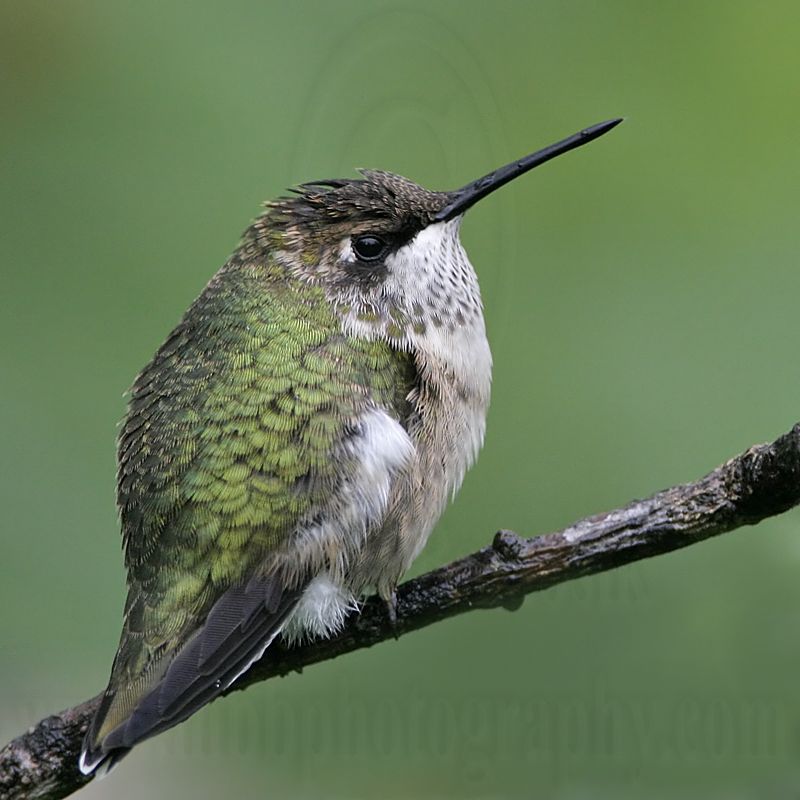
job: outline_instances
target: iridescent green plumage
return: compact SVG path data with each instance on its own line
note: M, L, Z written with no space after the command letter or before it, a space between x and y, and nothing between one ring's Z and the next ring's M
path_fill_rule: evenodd
M409 411L407 397L416 377L411 357L382 342L348 337L319 287L293 279L273 261L257 262L235 256L214 278L133 385L128 414L119 438L118 495L130 582L124 626L104 709L93 734L97 743L125 719L140 698L161 677L173 656L199 627L224 591L273 566L292 533L327 508L349 468L340 448L367 408L379 406L404 423ZM287 576L301 584L308 576Z

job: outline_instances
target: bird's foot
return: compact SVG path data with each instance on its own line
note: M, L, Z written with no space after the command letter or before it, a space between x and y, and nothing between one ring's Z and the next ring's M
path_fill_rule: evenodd
M385 604L390 625L393 630L395 639L398 639L397 626L397 600L396 591L393 589L387 597L383 598Z

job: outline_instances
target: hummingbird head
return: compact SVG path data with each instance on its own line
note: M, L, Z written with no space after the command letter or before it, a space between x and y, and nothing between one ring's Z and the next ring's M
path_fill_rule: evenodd
M461 328L483 328L482 309L477 279L459 240L460 223L466 210L496 189L546 161L601 136L622 121L617 119L601 123L498 169L454 191L430 191L401 176L378 170L361 170L361 178L321 180L300 185L292 195L267 204L267 210L251 230L257 242L297 278L320 285L348 325L359 335L383 336L399 347L410 347L435 332L436 340L455 334Z
M398 251L410 244L420 232L432 224L435 216L447 204L449 193L430 191L401 176L378 170L359 170L362 178L321 180L303 184L293 191L296 196L280 198L268 204L265 220L274 234L273 239L294 264L294 274L307 280L341 288L351 284L367 288L382 284L388 276Z

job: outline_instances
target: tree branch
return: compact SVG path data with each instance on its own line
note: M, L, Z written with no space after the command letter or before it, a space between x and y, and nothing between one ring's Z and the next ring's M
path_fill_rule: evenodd
M397 621L393 627L382 603L371 597L336 637L290 648L279 642L228 691L242 690L249 685L402 635L466 611L499 607L518 608L527 593L680 548L787 511L800 502L800 424L770 444L752 447L694 483L679 485L614 511L586 518L559 532L524 540L508 530L496 533L492 545L401 585L397 593ZM45 719L0 750L0 800L55 799L68 795L92 779L79 774L77 763L81 741L100 696Z

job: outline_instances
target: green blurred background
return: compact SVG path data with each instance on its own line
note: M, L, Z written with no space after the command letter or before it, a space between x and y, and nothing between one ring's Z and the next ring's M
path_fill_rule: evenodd
M496 369L485 451L414 569L421 572L486 544L499 526L534 535L699 475L753 443L778 436L800 418L798 327L800 9L795 2L344 2L20 0L0 3L0 218L0 451L2 530L0 565L0 739L8 739L42 716L94 694L105 685L119 630L124 580L113 499L115 430L128 384L229 252L261 201L300 181L350 174L357 165L395 170L433 188L450 188L598 120L625 114L627 121L607 137L516 182L468 214L462 237L481 278ZM530 597L519 612L477 612L219 701L178 728L141 746L111 777L84 790L83 797L482 798L796 797L800 780L799 635L800 515L793 513L705 544Z

